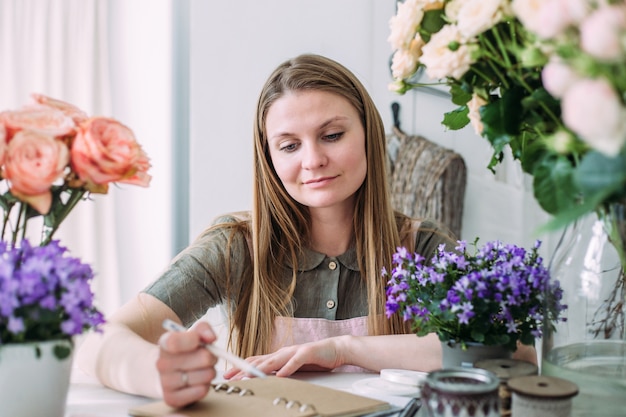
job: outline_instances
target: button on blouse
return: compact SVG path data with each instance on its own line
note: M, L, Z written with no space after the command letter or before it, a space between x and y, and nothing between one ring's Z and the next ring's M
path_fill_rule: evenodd
M364 282L361 278L356 260L356 250L352 246L347 252L336 257L329 257L321 253L310 250L305 250L300 262L296 288L294 294L294 317L308 317L323 318L331 320L340 320L367 315L367 290ZM290 271L290 265L285 265L286 269Z

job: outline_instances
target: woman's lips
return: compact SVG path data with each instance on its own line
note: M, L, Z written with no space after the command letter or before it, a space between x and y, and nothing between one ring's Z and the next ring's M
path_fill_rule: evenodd
M322 187L326 185L336 178L336 176L332 177L322 177L314 179L304 182L304 184L312 188L318 188Z

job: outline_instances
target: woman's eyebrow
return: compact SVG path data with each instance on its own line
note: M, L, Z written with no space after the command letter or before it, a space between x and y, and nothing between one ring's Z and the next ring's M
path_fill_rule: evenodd
M318 130L321 130L325 128L329 125L337 121L341 121L350 119L346 116L335 116L331 118L322 123L318 128ZM274 140L287 137L291 137L295 135L294 134L288 131L282 131L268 137L268 141L270 140Z

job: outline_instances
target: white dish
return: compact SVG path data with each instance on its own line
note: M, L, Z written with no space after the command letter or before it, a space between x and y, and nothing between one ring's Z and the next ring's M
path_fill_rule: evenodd
M417 386L392 382L378 377L370 378L359 380L353 383L352 388L355 392L365 395L388 395L399 396L416 397L420 396L420 388Z
M382 369L380 373L380 378L387 381L399 384L403 384L413 386L421 387L424 383L428 375L427 372L416 371L400 369Z

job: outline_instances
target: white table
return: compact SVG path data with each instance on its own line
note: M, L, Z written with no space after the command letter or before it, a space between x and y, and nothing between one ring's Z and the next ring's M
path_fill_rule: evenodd
M128 417L127 410L131 407L154 401L153 399L121 393L102 386L96 380L81 373L78 369L74 369L67 402L65 417ZM302 380L379 399L401 407L405 405L410 398L406 397L383 395L366 395L360 392L356 392L351 388L355 382L366 378L375 378L378 374L364 373L305 372L296 374L292 377Z

